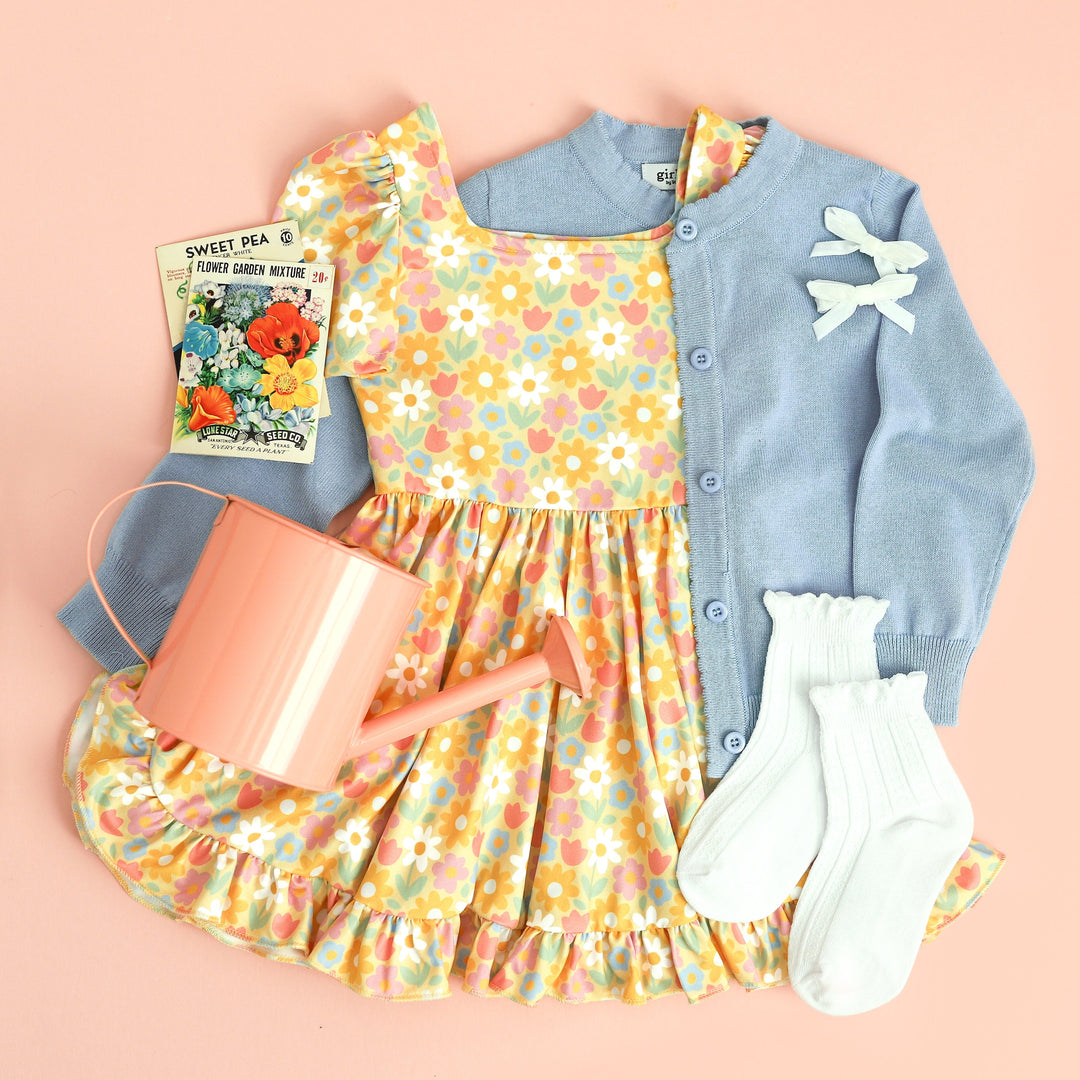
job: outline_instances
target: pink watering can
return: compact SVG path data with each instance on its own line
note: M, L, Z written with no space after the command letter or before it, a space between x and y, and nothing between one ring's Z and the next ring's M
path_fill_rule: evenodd
M87 561L94 590L123 638L149 667L133 700L149 723L226 761L292 785L318 790L331 789L344 762L552 678L582 697L590 694L592 678L578 641L566 617L553 617L542 650L383 715L364 719L427 582L395 566L244 499L176 481L163 481L124 491L104 506L92 525L87 543ZM144 488L172 484L188 487L225 501L156 657L151 662L125 631L107 603L94 574L91 546L99 519L114 502Z

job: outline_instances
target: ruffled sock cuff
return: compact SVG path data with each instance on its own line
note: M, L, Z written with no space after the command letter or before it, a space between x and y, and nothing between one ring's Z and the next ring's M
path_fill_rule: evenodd
M882 633L875 636L879 672L883 679L898 673L921 671L926 673L927 679L925 706L931 721L938 726L956 726L958 719L959 700L964 677L975 647L974 643L964 639L950 639L932 636Z
M927 685L926 673L920 672L898 674L886 679L837 683L810 689L810 698L823 723L831 727L846 724L860 725L888 723L892 718L899 716L912 717L925 716L924 697Z
M764 603L773 620L773 633L809 635L810 639L827 646L845 646L872 640L874 630L884 615L889 602L869 596L847 597L834 597L826 593L818 594L806 593L797 595L769 590L764 593Z

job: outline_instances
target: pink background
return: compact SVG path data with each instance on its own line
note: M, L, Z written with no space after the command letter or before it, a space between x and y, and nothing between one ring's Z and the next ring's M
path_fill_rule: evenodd
M1058 1076L1075 1053L1077 856L1070 848L1080 742L1075 701L1077 492L1074 406L1079 388L1076 341L1077 18L1070 3L808 2L804 0L607 2L361 4L322 0L317 3L29 5L5 24L5 250L21 260L6 267L3 376L4 536L2 811L4 1074L22 1077L275 1077L297 1069L376 1078L707 1075ZM153 249L159 243L265 222L293 161L332 136L361 126L378 130L426 99L436 109L458 177L565 133L598 107L626 120L683 126L699 102L737 120L768 112L802 135L875 160L917 179L975 324L1031 422L1039 472L984 638L968 673L959 727L942 738L976 808L977 834L1008 852L1009 864L979 905L922 952L905 992L892 1004L864 1016L839 1020L814 1013L787 988L749 995L735 989L692 1007L674 997L647 1005L523 1006L457 994L448 1001L400 1006L360 998L323 976L251 957L135 905L78 841L59 771L66 726L97 666L52 616L84 580L83 542L94 513L115 492L138 483L166 449L174 385Z

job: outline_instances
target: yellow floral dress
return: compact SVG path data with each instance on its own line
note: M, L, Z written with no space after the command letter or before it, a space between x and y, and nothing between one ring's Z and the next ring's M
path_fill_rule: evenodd
M634 1003L677 991L696 1001L733 983L752 990L785 983L786 940L799 889L767 920L729 925L699 916L681 896L674 876L679 847L705 795L704 722L689 599L682 426L666 248L673 225L613 238L553 237L489 230L472 223L460 202L435 114L426 102L383 131L346 134L304 159L293 172L278 209L299 221L308 257L336 264L337 295L329 323L328 375L351 377L366 427L377 489L341 537L425 578L431 586L399 644L371 711L386 711L538 649L555 612L571 619L595 675L595 692L585 701L553 683L513 696L349 763L329 793L302 791L245 771L150 728L131 703L145 668L104 675L91 686L69 738L67 774L81 833L134 898L242 948L326 972L363 994L399 999L446 997L454 973L471 992L533 1003L546 994L572 1002L612 997ZM677 204L710 196L742 166L759 136L700 107L686 132L678 164ZM979 896L1001 864L1001 854L974 841L944 887L926 930L931 938Z

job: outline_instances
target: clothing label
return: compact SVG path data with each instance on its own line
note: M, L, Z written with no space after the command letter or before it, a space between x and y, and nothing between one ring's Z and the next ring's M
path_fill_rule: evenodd
M335 266L312 262L270 262L240 258L196 258L192 260L174 417L171 451L207 455L268 457L276 460L309 463L313 460L322 400L325 396L324 368Z
M664 190L675 190L677 183L677 163L644 163L641 165L642 177L652 186Z

